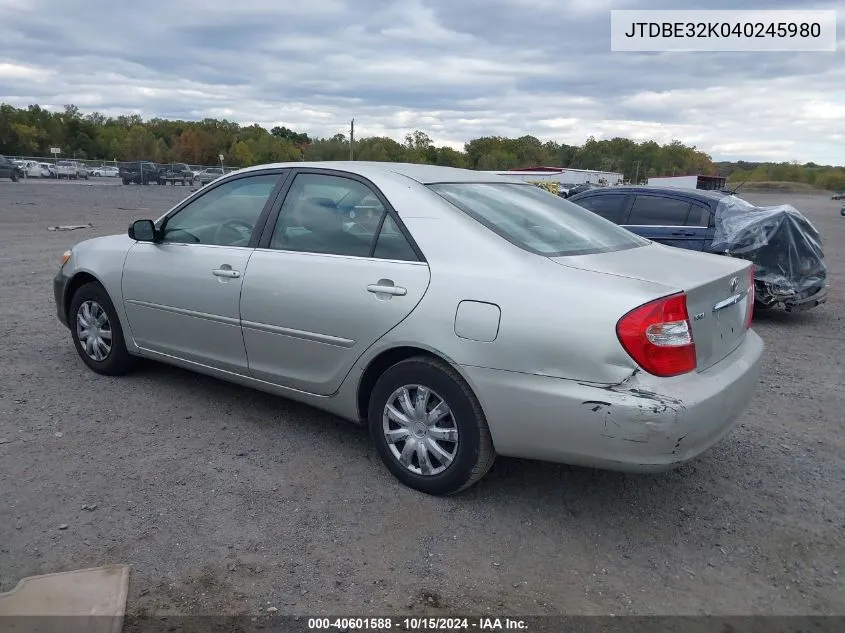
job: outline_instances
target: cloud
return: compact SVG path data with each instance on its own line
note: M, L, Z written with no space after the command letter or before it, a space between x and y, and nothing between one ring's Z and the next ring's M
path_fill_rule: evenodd
M789 160L842 163L841 132L845 127L845 70L842 53L610 53L610 9L699 9L702 4L684 0L647 2L631 0L310 0L306 4L268 0L182 0L176 13L170 0L118 3L111 0L87 0L85 12L69 2L0 0L4 20L0 21L0 100L20 106L36 103L57 109L68 103L109 115L128 113L175 118L223 117L249 124L282 125L322 137L345 131L354 116L358 135L383 135L401 139L411 129L424 129L436 142L461 147L466 140L483 135L533 136L581 145L588 136L685 141L711 153L716 159ZM743 10L833 8L832 3L747 0ZM734 1L710 0L710 9L733 9ZM840 12L839 37L845 36Z

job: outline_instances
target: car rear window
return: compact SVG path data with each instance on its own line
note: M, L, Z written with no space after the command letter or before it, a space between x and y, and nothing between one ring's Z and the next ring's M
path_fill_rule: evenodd
M510 242L528 251L550 257L582 255L623 250L646 245L648 241L583 208L560 197L530 184L508 183L451 183L428 185L432 190L474 219Z

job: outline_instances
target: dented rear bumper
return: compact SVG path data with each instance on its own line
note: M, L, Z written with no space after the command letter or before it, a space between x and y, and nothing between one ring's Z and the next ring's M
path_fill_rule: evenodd
M730 355L705 371L669 378L659 378L637 371L620 384L602 386L561 379L472 367L462 368L484 408L497 453L502 455L626 471L661 471L692 459L707 450L731 431L753 397L758 384L764 345L759 336L750 329L741 345Z

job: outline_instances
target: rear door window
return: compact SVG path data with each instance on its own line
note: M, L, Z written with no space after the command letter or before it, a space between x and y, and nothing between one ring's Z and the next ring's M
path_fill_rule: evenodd
M636 196L626 224L634 226L686 226L692 204L684 200L653 195L641 195Z
M578 205L589 210L598 215L617 224L621 224L623 220L623 214L626 194L618 194L599 195L595 195L574 201Z
M709 227L710 219L711 214L709 208L693 203L692 205L687 219L686 226L699 227Z

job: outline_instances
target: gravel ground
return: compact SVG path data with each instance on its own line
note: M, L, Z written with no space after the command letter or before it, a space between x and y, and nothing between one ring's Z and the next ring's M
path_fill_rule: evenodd
M1 181L0 188L1 329L0 363L0 591L9 590L24 576L109 563L132 564L129 613L257 613L273 605L282 613L305 615L492 613L498 615L558 614L845 614L845 477L843 288L845 219L839 216L839 204L823 196L788 196L788 201L806 213L823 233L833 283L829 304L806 314L761 316L756 328L768 345L762 384L738 431L698 460L666 475L635 476L501 458L481 484L457 498L429 498L401 486L382 468L361 429L310 408L182 370L147 362L133 375L111 380L88 371L74 352L69 334L55 318L51 284L62 251L87 237L125 231L131 219L158 216L187 193L186 188L105 184ZM91 223L92 229L49 233L48 226ZM748 196L766 204L787 196Z

